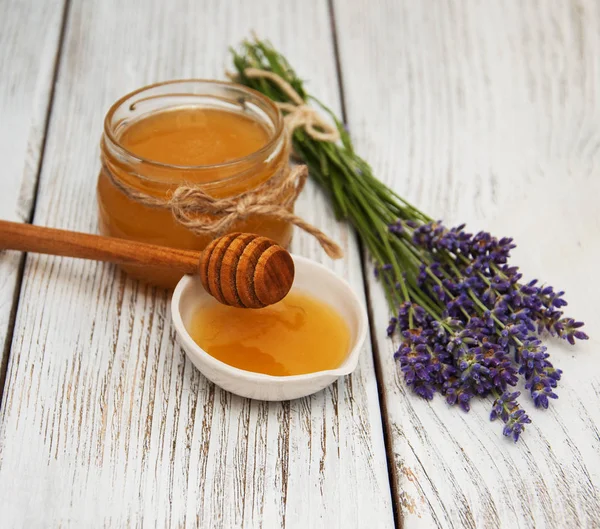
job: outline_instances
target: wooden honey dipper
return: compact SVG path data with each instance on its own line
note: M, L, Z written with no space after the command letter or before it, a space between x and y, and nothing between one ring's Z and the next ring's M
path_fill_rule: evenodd
M121 239L62 230L0 220L0 249L7 249L96 260L125 265L164 267L185 274L200 274L202 283L207 292L223 304L243 308L260 308L276 303L285 297L291 288L294 277L294 264L289 252L268 238L248 233L232 233L212 241L204 251L193 251L153 245Z

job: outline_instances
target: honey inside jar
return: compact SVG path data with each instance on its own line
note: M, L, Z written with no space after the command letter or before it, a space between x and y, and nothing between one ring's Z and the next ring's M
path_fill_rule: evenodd
M122 146L137 156L165 164L188 166L211 165L224 163L250 155L265 146L269 139L269 132L261 123L240 113L210 108L184 107L152 114L146 118L133 123L125 129L120 137ZM227 177L226 173L213 175L216 180Z
M331 306L305 293L292 290L281 302L262 309L240 309L215 303L197 310L188 329L193 340L210 355L225 363L244 370L278 376L296 375L338 368L347 356L350 343L350 331L345 321Z
M257 188L288 167L289 147L280 113L269 99L240 86L208 81L175 81L152 86L130 94L113 105L106 118L101 147L102 166L98 181L99 228L102 234L154 244L192 250L203 250L214 236L208 234L197 235L177 222L168 208L145 205L125 194L123 188L165 201L179 185L201 185L204 191L217 198L231 197ZM284 247L290 244L293 227L287 222L263 216L250 216L234 223L230 231L255 233L271 238ZM169 270L148 268L123 267L129 274L162 287L173 288L182 275Z

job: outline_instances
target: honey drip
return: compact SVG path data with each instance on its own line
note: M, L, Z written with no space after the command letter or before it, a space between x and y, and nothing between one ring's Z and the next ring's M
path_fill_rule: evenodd
M350 333L348 326L339 314L327 304L299 291L293 291L279 303L262 309L251 310L236 308L215 303L199 309L190 325L190 334L196 343L212 356L230 365L244 370L278 376L296 375L337 368L342 364L349 351Z

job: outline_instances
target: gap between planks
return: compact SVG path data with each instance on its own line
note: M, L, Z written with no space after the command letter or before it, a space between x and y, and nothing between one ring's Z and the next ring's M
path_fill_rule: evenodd
M403 527L400 504L400 492L398 488L399 478L393 455L393 441L388 422L387 404L382 371L383 367L380 358L380 349L376 337L374 313L372 304L371 287L368 280L368 268L366 263L368 255L361 239L357 237L358 246L360 257L360 264L363 282L369 326L369 331L377 389L388 472L388 476L391 494L394 525L399 528ZM337 25L333 0L327 0L329 13L338 86L342 121L344 125L348 125L342 67L339 48Z

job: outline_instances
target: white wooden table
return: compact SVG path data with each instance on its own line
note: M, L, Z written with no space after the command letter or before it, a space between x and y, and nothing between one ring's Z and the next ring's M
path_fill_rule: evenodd
M90 232L96 232L95 182L99 166L98 143L105 111L120 95L151 82L184 77L221 78L228 63L227 49L254 30L273 41L289 58L311 90L344 114L357 146L383 180L434 216L514 235L521 245L514 257L531 271L567 290L573 316L586 320L592 340L573 350L551 343L555 363L565 371L558 401L545 413L523 400L534 421L516 446L502 436L500 425L487 422L490 402L477 403L469 415L448 407L441 398L426 403L408 392L393 359L394 344L385 338L387 308L352 231L334 221L322 192L310 185L300 200L298 212L342 242L347 258L332 264L309 238L297 232L293 250L323 262L348 279L367 304L374 325L357 372L311 398L282 403L253 402L227 394L202 378L175 343L165 292L137 284L109 265L35 255L0 253L0 527L200 527L375 528L600 527L600 333L598 270L600 243L600 4L597 0L387 0L222 1L214 0L0 0L0 218Z

